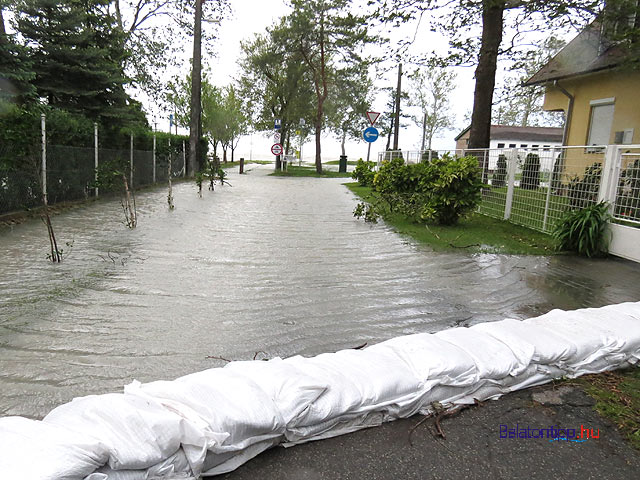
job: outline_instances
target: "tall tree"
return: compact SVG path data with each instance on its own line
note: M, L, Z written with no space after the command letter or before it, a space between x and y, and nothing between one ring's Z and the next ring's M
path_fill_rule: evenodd
M351 0L291 0L293 11L288 18L288 31L289 48L300 53L311 77L315 95L316 110L314 119L315 137L315 163L317 172L322 173L321 148L321 139L325 118L325 103L329 95L330 85L335 82L334 75L337 70L362 63L360 51L366 44L376 40L369 35L366 18L353 14L350 10Z
M202 80L201 73L201 54L202 0L196 0L196 5L194 17L194 33L192 62L191 81L191 90L189 134L189 160L187 169L189 176L194 176L196 172L200 172L200 139L202 135L202 125L201 84Z
M346 155L345 146L347 139L362 140L362 130L369 124L365 114L370 108L374 91L373 83L368 76L367 65L363 64L337 72L335 83L331 87L331 91L328 99L327 112L328 126L340 139L342 155Z
M90 0L83 2L69 0L62 2L50 0L22 0L18 5L16 24L17 29L24 39L32 62L35 75L33 82L39 96L46 99L48 104L70 111L83 113L94 119L113 119L126 115L131 100L122 87L126 81L121 72L121 62L125 54L119 47L118 32L114 28L114 19L102 12L108 0Z
M243 72L240 81L240 92L250 116L250 122L255 129L265 131L272 135L275 117L281 120L281 138L287 152L287 141L298 124L300 119L304 119L307 124L312 123L314 91L301 55L299 51L288 48L288 30L284 20L267 29L266 34L258 34L251 40L241 44L243 54L239 62Z
M4 0L0 0L0 102L14 102L20 104L35 98L35 89L32 84L35 74L32 67L32 63L28 55L23 47L15 42L14 36L8 34L5 26L4 11L5 6Z
M570 25L583 26L594 17L604 4L603 0L534 0L526 1L498 0L458 0L453 2L446 0L378 0L379 9L376 16L390 22L399 23L421 16L426 12L432 13L430 29L448 35L450 47L449 54L439 62L448 65L475 65L475 85L469 144L469 148L485 148L489 146L489 137L496 72L498 61L503 56L517 56L522 50L526 31L553 31ZM478 39L477 30L482 33Z
M455 86L456 74L442 69L428 69L424 70L417 70L410 76L411 90L411 104L420 108L420 115L413 120L422 128L421 150L431 150L433 138L442 131L453 126L455 119L451 113L450 98Z

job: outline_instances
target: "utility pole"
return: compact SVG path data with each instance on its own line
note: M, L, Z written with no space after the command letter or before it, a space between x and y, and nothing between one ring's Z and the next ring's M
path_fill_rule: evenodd
M196 0L195 5L194 40L192 68L191 102L190 123L190 135L189 142L190 146L188 170L188 176L194 176L196 172L200 170L199 160L200 160L200 124L201 118L201 66L202 4L204 0Z
M393 150L396 151L398 150L399 124L400 124L400 110L401 90L402 64L400 63L398 67L398 75L397 86L395 108L394 123L394 137Z

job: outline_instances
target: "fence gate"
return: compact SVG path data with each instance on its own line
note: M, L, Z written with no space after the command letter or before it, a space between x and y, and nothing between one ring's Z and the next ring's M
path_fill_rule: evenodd
M611 205L611 212L616 222L610 224L612 237L609 249L610 253L633 261L640 262L640 145L610 145L607 149L603 171L603 177L598 199L602 201L608 201Z

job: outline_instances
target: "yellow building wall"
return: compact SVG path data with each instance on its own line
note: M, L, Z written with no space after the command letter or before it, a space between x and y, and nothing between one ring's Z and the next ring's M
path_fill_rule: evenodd
M615 132L634 128L632 144L640 144L640 72L628 72L607 71L563 80L557 82L574 97L574 107L568 134L567 145L587 145L591 109L590 101L608 98L615 98L614 107L614 118L610 136L609 143L613 143L615 138ZM557 87L549 86L546 91L543 108L548 111L567 110L568 104L568 99Z

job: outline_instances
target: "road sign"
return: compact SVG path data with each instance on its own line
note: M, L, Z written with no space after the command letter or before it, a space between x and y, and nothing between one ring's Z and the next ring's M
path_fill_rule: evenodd
M279 130L281 127L281 119L275 119L274 122L274 128L275 130Z
M283 152L283 146L279 143L274 143L276 144L272 145L271 150L272 154L277 156L282 154Z
M369 120L372 126L374 125L380 115L380 113L378 112L372 112L370 111L366 113L367 117Z
M365 141L370 143L375 142L378 138L379 134L378 130L374 127L369 127L365 129L363 133L363 137Z
M279 132L275 132L274 135L274 143L279 144L281 140L281 133Z

